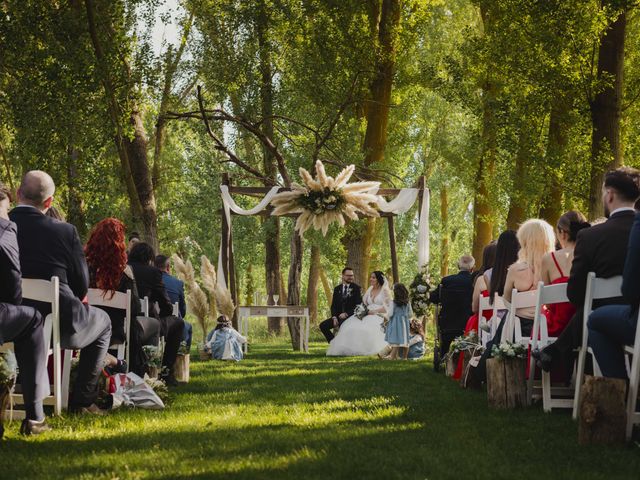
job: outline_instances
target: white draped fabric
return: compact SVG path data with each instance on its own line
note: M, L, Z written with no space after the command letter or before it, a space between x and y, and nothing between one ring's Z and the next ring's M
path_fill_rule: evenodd
M224 213L229 227L229 235L231 231L231 211L239 215L248 216L257 214L267 208L273 198L278 192L280 187L272 187L262 200L254 207L250 209L244 209L237 205L231 196L227 185L220 185ZM418 268L428 265L429 255L429 211L430 203L429 190L425 188L420 209L420 217L418 229ZM412 207L418 197L419 189L415 188L405 188L393 199L388 201L381 196L377 195L377 205L380 211L387 213L404 214ZM217 272L219 281L226 289L226 283L223 268L223 246L221 241L219 252Z
M279 186L272 187L262 200L253 208L246 210L237 205L231 196L227 185L221 185L220 187L223 204L223 208L230 234L231 230L231 217L230 212L232 211L238 215L249 216L255 215L265 209L269 204L280 188ZM223 256L223 241L220 244L218 260L217 275L218 281L227 289L222 260ZM228 241L226 245L230 245Z

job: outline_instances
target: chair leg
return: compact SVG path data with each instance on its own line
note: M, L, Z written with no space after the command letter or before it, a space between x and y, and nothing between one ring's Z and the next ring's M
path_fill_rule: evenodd
M551 403L551 388L550 373L546 372L547 371L542 371L542 384L543 406L543 411L547 413L551 412L552 408Z
M637 353L632 356L632 363L627 402L627 414L626 437L627 441L631 440L633 429L637 416L636 411L636 407L638 396L638 391L640 379L640 359Z
M68 409L69 401L70 383L70 379L72 356L73 350L64 350L64 362L62 370L61 381L61 405L62 409Z
M586 356L586 348L580 348L578 359L578 362L576 374L575 385L574 402L572 418L576 421L578 419L579 405L580 403L581 389L584 377L584 373Z

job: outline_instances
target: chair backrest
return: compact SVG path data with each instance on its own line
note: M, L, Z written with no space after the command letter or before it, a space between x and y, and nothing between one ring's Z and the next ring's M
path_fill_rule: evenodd
M149 315L149 299L146 295L145 297L140 299L141 311L143 315L144 316L148 317Z
M100 306L126 310L130 307L130 289L127 293L119 292L113 292L113 296L107 292L105 296L105 290L100 289L90 288L88 291L87 296L89 304L93 306Z
M523 341L519 319L517 318L516 311L523 308L532 308L536 306L537 298L537 290L533 290L522 292L518 292L516 288L513 288L511 299L507 321L503 329L501 341L514 339L517 343Z
M58 277L52 277L51 280L33 279L28 279L26 278L22 279L22 294L23 298L35 301L52 304L57 302L59 298L59 282Z
M622 286L622 276L618 276L606 279L596 277L595 272L590 272L587 280L591 279L591 299L594 300L612 298L614 298L622 296L621 288Z
M532 349L536 348L539 341L547 342L549 337L547 327L546 318L542 310L543 307L554 304L570 302L567 296L567 283L564 283L544 286L544 282L540 281L537 287L537 293L534 318L534 322L532 332Z

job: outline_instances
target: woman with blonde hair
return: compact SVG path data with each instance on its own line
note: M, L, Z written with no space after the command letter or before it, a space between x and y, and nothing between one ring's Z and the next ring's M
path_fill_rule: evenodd
M520 249L518 255L518 261L509 267L504 289L504 298L507 302L511 302L512 291L515 287L518 292L524 292L536 289L538 282L542 280L543 270L542 266L544 257L555 249L555 234L552 226L544 220L538 219L530 219L523 223L518 230L517 237L520 244ZM536 307L517 309L516 314L521 319L522 335L529 336L533 325L533 318Z

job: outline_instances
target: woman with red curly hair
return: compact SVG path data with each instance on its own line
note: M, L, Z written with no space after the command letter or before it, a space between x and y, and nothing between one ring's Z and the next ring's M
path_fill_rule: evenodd
M131 303L130 366L131 371L142 376L145 369L145 356L141 346L148 344L157 344L160 329L160 325L157 319L140 316L140 301L133 271L127 264L124 224L120 220L113 218L106 218L98 223L93 229L85 248L85 253L90 275L90 287L104 290L106 299L112 297L115 292L125 292L130 289L132 293ZM112 344L123 343L126 338L124 327L124 315L122 310L105 307L100 307L107 311L112 323Z

